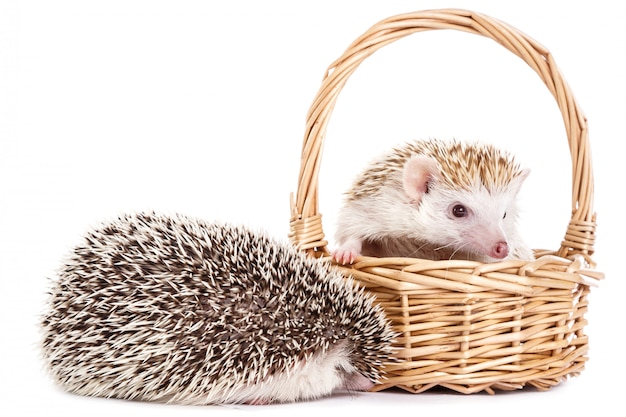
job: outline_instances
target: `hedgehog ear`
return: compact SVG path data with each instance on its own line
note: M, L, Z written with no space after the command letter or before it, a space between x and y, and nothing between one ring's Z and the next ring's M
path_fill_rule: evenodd
M514 195L518 194L520 190L522 185L530 173L530 169L523 169L520 174L512 180L510 186L512 191Z
M404 191L410 198L416 202L419 202L422 198L424 194L428 193L429 184L438 173L437 163L433 158L421 155L417 155L410 158L405 164L403 170L403 179L402 177Z

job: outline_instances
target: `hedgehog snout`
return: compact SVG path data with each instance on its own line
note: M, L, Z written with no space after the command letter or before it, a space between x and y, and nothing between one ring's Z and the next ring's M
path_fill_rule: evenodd
M506 241L499 241L493 246L489 255L490 256L497 259L502 259L508 256L509 252L509 247Z
M374 386L374 382L359 371L355 365L354 360L355 351L348 340L341 340L327 353L334 363L334 370L340 378L341 382L334 390L361 391L368 391Z
M357 372L345 374L343 381L343 388L349 391L369 391L375 384L368 378Z

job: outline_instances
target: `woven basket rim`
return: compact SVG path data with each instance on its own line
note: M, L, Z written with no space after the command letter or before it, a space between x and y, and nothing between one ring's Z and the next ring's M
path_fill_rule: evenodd
M327 125L339 94L350 76L364 60L386 45L414 33L432 30L457 30L490 38L520 58L534 70L555 99L563 118L572 162L572 183L571 218L559 248L549 253L560 257L571 258L580 254L593 265L590 257L594 252L596 217L593 207L593 177L590 146L586 119L548 49L521 31L497 19L478 12L461 9L435 9L400 14L386 18L373 25L349 45L342 55L329 66L307 115L297 193L291 197L290 239L300 249L314 256L328 256L327 242L322 227L322 217L319 211L318 178Z

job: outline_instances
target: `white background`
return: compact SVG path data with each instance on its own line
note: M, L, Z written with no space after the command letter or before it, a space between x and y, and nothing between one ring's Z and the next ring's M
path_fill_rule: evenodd
M586 415L609 403L617 406L624 370L622 339L625 278L619 268L624 227L622 207L615 197L623 193L624 167L624 12L609 1L319 1L103 1L10 1L0 2L0 205L1 351L0 414L62 416L261 415L301 415L327 412L381 414L545 415L546 409L562 415ZM265 229L280 238L288 235L289 194L296 189L305 116L327 67L357 37L378 20L401 12L457 6L486 13L521 29L549 48L589 120L595 174L598 239L594 259L607 278L592 290L586 332L590 337L590 360L582 374L544 393L529 390L492 396L440 393L409 394L388 392L337 396L307 403L262 407L187 407L87 398L66 394L49 380L37 356L37 319L43 310L47 286L62 258L90 226L123 212L149 209L231 221ZM523 230L533 248L557 248L570 216L570 161L561 116L547 89L525 63L492 41L462 32L423 32L389 45L367 60L351 78L340 96L328 131L320 183L325 233L332 239L333 220L344 189L360 167L381 150L411 139L432 137L491 140L515 152L532 173L522 192Z

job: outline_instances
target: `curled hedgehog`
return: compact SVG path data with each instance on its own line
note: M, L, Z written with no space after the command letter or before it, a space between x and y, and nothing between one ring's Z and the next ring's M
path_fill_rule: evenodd
M167 216L154 213L140 213L122 216L91 231L72 252L53 283L47 308L42 318L42 355L52 376L65 390L82 395L186 404L208 404L233 403L262 404L308 400L328 395L338 390L369 390L382 376L384 363L392 360L392 341L395 335L381 308L368 296L326 262L308 257L289 244L242 226L203 221L179 215Z

